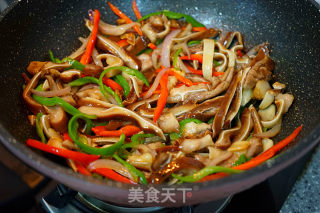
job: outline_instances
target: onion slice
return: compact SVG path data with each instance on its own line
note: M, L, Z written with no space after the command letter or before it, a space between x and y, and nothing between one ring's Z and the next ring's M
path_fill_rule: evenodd
M167 68L170 67L170 48L173 41L173 38L182 30L178 29L175 29L177 30L174 30L168 34L163 42L162 46L161 55L161 65L162 65Z
M170 69L171 68L165 68L159 72L153 83L151 87L143 98L146 99L150 97L156 89L158 86L161 78L164 74L164 73Z
M63 89L51 91L38 91L34 89L31 90L32 93L36 95L44 97L48 97L63 96L69 94L71 90L71 87L70 86L63 88Z
M215 41L212 39L204 39L203 62L202 67L203 73L203 77L208 80L211 80L212 76L213 59L214 53Z

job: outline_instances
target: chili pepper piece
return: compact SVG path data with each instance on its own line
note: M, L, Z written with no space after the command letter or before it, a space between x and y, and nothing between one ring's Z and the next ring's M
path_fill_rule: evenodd
M166 72L162 77L160 80L161 91L160 94L159 98L157 102L157 106L154 112L153 120L155 123L160 116L162 112L165 107L168 95L168 90L167 86L168 80L168 73Z
M132 4L132 8L134 12L137 19L138 19L142 18L141 14L137 6L136 1L137 0L133 0Z
M61 157L67 158L81 162L85 164L87 164L100 158L100 156L98 155L91 155L79 152L69 150L55 147L50 145L45 144L39 141L32 139L28 139L26 143L30 146L41 150L49 153L54 154Z
M105 130L104 126L103 128L102 128L98 126L97 127L93 127L92 130L96 135L101 136L107 136L105 137L111 136L115 137L119 136L123 134L126 136L131 136L141 131L141 129L133 125L128 125L123 127L119 129L121 130Z
M123 91L123 88L116 82L111 79L110 79L106 77L103 78L103 83L107 86L111 88L111 89L115 91L116 90Z
M92 30L91 35L89 39L87 44L85 53L82 56L80 62L82 64L87 64L90 62L93 49L95 45L96 40L98 32L100 16L100 12L96 9L94 11L94 25Z
M111 10L118 16L123 19L128 23L132 23L133 21L121 11L115 6L108 1L108 4ZM133 27L137 33L141 36L143 35L141 29L136 25L133 26Z
M120 182L125 183L131 184L135 184L137 183L123 176L108 168L98 168L92 171L96 173L97 173L109 179Z

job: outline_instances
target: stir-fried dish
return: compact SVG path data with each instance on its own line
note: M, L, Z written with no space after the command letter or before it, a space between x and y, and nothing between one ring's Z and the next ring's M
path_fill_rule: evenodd
M23 97L32 113L28 118L39 136L39 140L28 139L27 145L66 158L68 165L76 172L86 175L94 175L126 183L163 183L192 182L210 180L241 172L261 164L272 157L294 139L303 127L298 127L290 136L275 144L272 138L281 131L282 118L288 111L294 99L293 95L285 92L286 85L273 80L274 62L270 57L267 43L262 43L248 50L244 46L241 32L226 32L218 29L205 27L190 15L163 10L142 17L134 0L132 6L137 18L135 22L108 1L110 8L119 18L115 26L103 21L98 10L89 10L89 18L84 21L90 33L88 37L78 37L82 45L70 55L62 59L55 58L53 52L49 51L50 61L31 61L27 69L30 75L22 74L26 83L23 93Z

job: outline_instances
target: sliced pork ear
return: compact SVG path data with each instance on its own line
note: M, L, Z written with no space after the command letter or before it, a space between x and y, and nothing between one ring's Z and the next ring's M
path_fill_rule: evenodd
M245 80L250 69L251 68L246 68L242 73L241 77L241 81L238 83L236 91L236 94L228 111L228 113L226 116L226 117L223 128L227 128L230 124L231 122L238 112L240 108L242 99L243 87Z
M215 141L215 146L218 148L223 149L227 149L231 144L231 139L232 135L234 135L238 130L239 132L240 126L237 126L237 127L225 130L224 130L220 133L218 138L216 142Z
M193 158L189 157L180 157L172 161L161 169L152 173L149 179L149 182L153 183L157 183L157 184L161 183L166 179L173 173L175 173L183 169L194 169L199 170L203 168L204 166L205 165L201 162Z
M139 69L138 63L121 47L115 42L99 34L98 33L97 40L97 46L102 50L110 52L115 55L122 59L127 66L134 69Z
M150 97L151 98L140 100L142 101L135 102L126 106L127 109L134 111L141 106L145 104L149 104L153 103L157 101L159 97L159 94L155 94Z
M186 116L185 118L186 113L187 114L194 109L197 105L193 103L188 103L186 104L181 104L183 105L177 104L177 105L173 107L168 109L168 111L174 114L178 119L179 120L181 120L189 117Z
M43 75L43 73L41 72L37 72L28 83L23 92L23 97L27 104L30 111L32 111L32 113L36 114L39 112L44 111L44 109L42 105L38 103L31 97L32 89L33 89L37 86L39 81Z
M235 132L235 136L232 140L232 142L241 141L247 139L253 127L253 122L250 110L247 108L245 108L242 113L241 116L241 128L237 131Z
M198 102L206 100L216 96L225 91L229 86L234 76L235 56L235 54L231 51L226 51L226 54L228 54L229 60L228 64L228 68L227 70L221 78L215 77L216 78L213 77L214 82L212 82L213 89L209 91L198 92L198 93L188 95L188 96L185 101L186 102ZM219 47L219 45L221 44L217 43ZM218 48L222 48L224 47L220 47Z
M249 142L250 142L250 145L246 153L246 157L248 158L253 157L257 155L263 151L263 145L261 139L262 138L258 138L254 137L252 138L251 138Z
M253 124L254 134L261 133L263 132L263 130L260 117L258 114L258 113L253 105L250 105L249 108L253 121Z
M158 123L160 127L165 133L178 132L179 132L179 123L175 116L174 117L173 113L169 112L161 115L158 120Z
M66 113L63 109L62 107L58 106L55 106L51 107L46 107L46 110L49 115L49 120L52 127L56 130L60 132L66 132L67 130L67 125L68 119Z
M188 118L196 118L202 121L206 121L215 116L217 112L218 112L222 102L224 100L224 96L220 96L206 101L198 105L191 110L185 113L179 117L179 120L182 120Z
M224 125L225 119L232 100L235 94L237 86L241 79L241 74L238 73L234 78L229 87L221 103L221 106L219 110L214 119L212 128L213 132L213 138L217 136L221 131L221 130Z
M80 106L88 106L99 107L110 108L116 105L109 103L108 102L99 100L95 98L89 97L83 97L79 99L77 103Z
M198 84L200 85L193 85L189 87L187 87L184 85L177 88L174 88L171 90L167 100L168 103L177 103L183 101L184 101L191 95L195 95L204 91L208 91L207 86L203 84ZM191 99L190 102L193 102Z
M181 144L181 151L182 151L187 154L192 152L197 151L209 146L213 146L214 144L212 140L212 137L208 134L201 138L195 139L185 139Z
M270 81L272 73L271 71L274 69L274 63L270 58L268 55L267 56L261 48L260 50L255 58L251 61L250 65L251 69L250 69L244 85L245 89L251 89L256 85L257 81L262 80Z
M121 117L134 120L139 124L141 128L148 132L152 131L163 139L166 139L161 129L149 120L146 119L140 116L136 113L132 111L122 107L112 107L108 109L95 107L82 106L78 109L82 112L91 115L96 115L98 118L103 119L108 119L117 117Z
M273 119L269 121L263 121L261 122L263 126L269 128L274 126L281 120L282 116L285 111L285 104L284 99L280 99L276 101L275 102L276 106L277 104L277 112Z

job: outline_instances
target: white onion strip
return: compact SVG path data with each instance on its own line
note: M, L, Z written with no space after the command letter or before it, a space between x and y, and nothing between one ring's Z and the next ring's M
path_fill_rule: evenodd
M177 30L174 30L167 35L162 44L161 55L161 65L162 65L167 68L170 67L170 51L171 45L173 41L173 38L182 30L178 29L175 29Z
M212 76L212 72L213 62L214 51L215 43L213 39L204 39L203 57L203 62L202 67L203 73L203 77L208 80L211 80Z
M108 159L99 159L97 160L92 162L88 165L87 169L90 171L92 171L99 168L108 168L113 170L122 175L131 179L133 179L131 175L127 169L127 168L123 166L123 165L118 162Z
M171 68L165 68L161 70L158 74L153 83L151 87L143 98L146 99L150 97L156 89L158 86L161 78L165 73L165 72L169 70Z
M48 97L63 96L69 94L71 91L71 87L70 86L63 88L63 89L51 91L38 91L34 89L31 90L32 93L36 95L44 97Z

